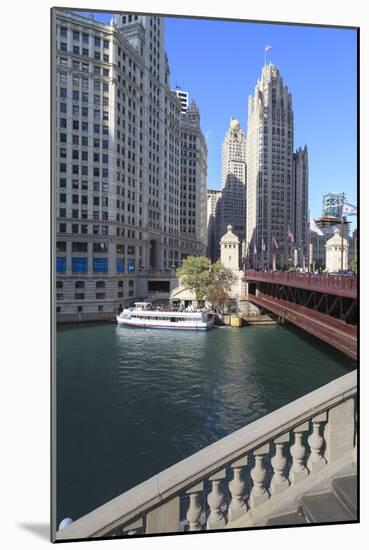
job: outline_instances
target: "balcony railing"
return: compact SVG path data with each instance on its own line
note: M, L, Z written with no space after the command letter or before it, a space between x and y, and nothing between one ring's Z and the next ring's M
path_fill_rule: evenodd
M245 271L245 280L253 280L286 284L300 283L312 287L321 287L337 289L353 290L357 290L357 277L355 276L319 274L290 272L281 272Z
M341 460L352 462L356 447L355 399L357 390L356 370L293 402L223 438L117 497L57 532L56 540L157 533L224 529L266 502L278 501L292 487L316 475L329 465Z

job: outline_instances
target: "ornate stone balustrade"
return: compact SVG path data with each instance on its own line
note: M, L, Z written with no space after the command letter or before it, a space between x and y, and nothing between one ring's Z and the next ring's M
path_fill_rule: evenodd
M356 448L356 409L355 404L357 384L356 370L246 426L156 475L57 532L56 540L67 540L85 538L201 530L222 529L268 502L277 501L295 487L316 475L321 476L324 468L337 461L347 460L352 462Z

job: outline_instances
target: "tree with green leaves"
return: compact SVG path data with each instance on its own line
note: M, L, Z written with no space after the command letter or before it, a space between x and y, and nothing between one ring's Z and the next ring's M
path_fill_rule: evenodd
M357 259L352 259L349 263L348 265L348 269L356 273L357 271Z
M202 256L190 256L183 260L182 266L177 271L177 276L181 279L181 283L183 287L194 292L198 302L203 301L211 289L223 287L224 291L231 285L233 279L233 275L231 271L227 269L218 261L212 264L209 258ZM215 296L214 291L213 296Z

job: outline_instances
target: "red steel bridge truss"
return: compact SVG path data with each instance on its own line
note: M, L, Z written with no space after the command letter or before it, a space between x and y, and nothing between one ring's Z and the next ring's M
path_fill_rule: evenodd
M269 272L245 271L245 279L248 283L249 291L248 299L264 310L271 312L281 320L291 322L341 351L353 359L357 360L357 280L355 276L318 275L290 272Z

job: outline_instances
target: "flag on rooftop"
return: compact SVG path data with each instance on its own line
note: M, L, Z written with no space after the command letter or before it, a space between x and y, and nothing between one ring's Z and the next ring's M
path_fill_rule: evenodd
M265 51L268 51L272 49L272 46L270 45L265 45Z
M342 206L342 215L357 215L357 207L347 202L344 202Z

